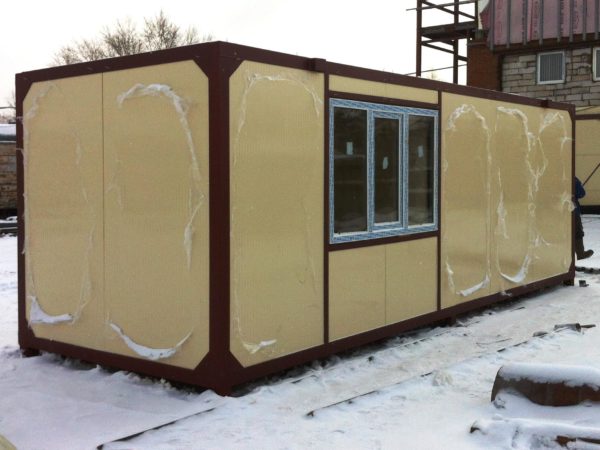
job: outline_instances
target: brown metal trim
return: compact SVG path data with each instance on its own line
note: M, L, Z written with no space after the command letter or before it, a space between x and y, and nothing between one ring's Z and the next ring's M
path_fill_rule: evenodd
M576 107L572 104L569 111L572 124L572 149L571 162L572 166L571 181L572 179L571 188L572 186L571 198L575 199L575 180L576 172L575 174L576 158ZM575 269L575 255L574 257L575 249L575 216L576 212L573 210L571 213L571 260L570 271L574 273Z
M462 314L484 308L503 301L512 300L524 295L546 288L556 286L574 279L574 270L568 273L512 289L503 294L499 293L441 310L349 337L331 342L327 344L246 368L240 374L241 378L236 379L235 386L269 374L304 364L311 361L324 358L336 353L387 338Z
M87 62L24 72L18 75L31 82L42 81L116 71L188 60L194 60L203 59L216 53L220 54L222 58L230 58L240 63L245 60L260 62L313 71L323 71L326 64L323 59L308 58L219 41L215 41L170 49Z
M404 242L429 238L434 237L439 237L439 233L436 229L435 231L421 232L417 232L410 234L381 238L368 239L360 241L329 244L327 250L331 252L336 251L345 250L391 244L400 242Z
M23 150L24 146L23 123L23 102L32 84L19 75L15 75L16 99L16 111L17 121L16 125L17 133L17 149L16 154L17 176L17 192L18 230L18 336L19 345L22 349L27 350L34 347L30 343L32 335L26 319L26 293L25 276L26 272L25 235L26 218L25 214L24 181L24 157Z
M437 248L437 309L438 311L442 309L441 302L441 257L442 235L443 228L442 227L442 170L441 170L443 158L442 139L442 110L443 106L442 93L438 91L438 105L439 109L438 126L438 141L437 180L438 184L437 193L437 203L438 207L437 214L438 231Z
M323 181L324 199L323 198L324 206L323 255L323 262L324 288L323 297L324 343L329 343L329 254L328 247L329 243L330 211L329 199L330 189L329 146L330 137L329 130L329 108L331 93L329 90L329 74L325 71L324 78L324 145L323 149L324 161L324 177Z
M330 74L371 81L400 85L410 87L426 89L479 98L493 100L510 102L516 104L540 107L548 107L563 110L569 110L570 104L530 98L512 94L473 87L459 85L437 81L418 78L385 72L328 62L329 70Z
M383 104L404 107L438 110L439 106L437 103L430 103L396 99L388 97L383 97L359 94L337 91L329 91L329 95L331 98L366 102Z
M461 304L441 310L447 312L449 316L461 314L497 303L503 300L510 299L514 299L524 295L554 286L560 285L564 282L573 280L575 276L574 268L569 272L540 281L517 287L509 290L504 293L499 293Z
M336 63L328 62L329 70L330 75L335 75L385 83L396 84L411 87L433 90L438 90L443 86L447 85L451 86L450 84L432 80L403 75L380 71Z
M239 364L230 351L230 204L229 85L229 80L243 60L223 55L220 47L213 47L212 53L206 58L196 58L195 61L209 76L209 161L210 211L209 215L210 237L210 280L209 335L210 349L208 354L196 368L195 373L200 377L204 374L210 374L211 382L210 386L218 391L227 393L231 386L231 374L239 370Z
M502 301L510 300L546 288L559 285L574 279L574 270L568 273L512 289L503 294L496 294L414 318L346 338L260 364L244 368L240 366L230 373L221 372L215 367L211 367L211 371L190 370L145 360L100 351L44 339L34 338L31 343L35 348L98 364L189 384L212 388L222 395L230 394L233 387L255 379L318 359L324 358L336 353L396 335L459 315L489 306ZM221 378L226 379L229 384L227 386L222 382L215 386L215 380Z
M131 69L153 65L157 65L187 60L192 60L205 57L210 54L213 54L221 44L220 42L211 42L209 43L199 44L171 49L113 58L55 67L48 68L24 72L18 75L32 82L43 81L108 72Z
M470 87L362 68L292 55L222 42L211 42L190 46L97 61L25 72L19 75L26 81L33 82L119 70L169 63L189 59L203 59L216 51L224 58L230 58L240 63L244 60L259 62L312 71L326 72L332 75L338 75L373 81L446 92L534 106L543 106L542 101L511 94ZM568 105L556 102L549 102L547 106L557 109L568 109Z
M570 104L552 101L545 99L536 99L525 97L519 95L500 92L458 85L449 85L453 87L446 89L442 89L443 92L454 94L463 95L491 100L502 101L523 105L556 109L568 111L571 106Z
M557 38L552 38L544 39L543 42L535 41L531 41L524 45L521 43L512 43L509 49L506 45L497 45L493 47L492 52L500 54L509 54L534 53L551 50L565 49L565 50L588 47L596 46L600 44L600 39L592 39L584 40L581 34L574 37L573 42L568 42L568 40L561 41L557 41Z
M577 115L575 112L575 120L600 120L600 113L598 114L585 114Z
M422 45L423 41L422 30L422 6L423 0L417 0L417 18L416 41L416 76L421 78L422 72Z

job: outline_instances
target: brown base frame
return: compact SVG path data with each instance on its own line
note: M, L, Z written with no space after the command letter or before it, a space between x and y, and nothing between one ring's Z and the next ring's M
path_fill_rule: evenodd
M19 224L18 246L19 250L18 260L19 280L18 286L19 344L25 354L34 354L40 350L52 352L81 360L178 382L210 388L221 394L231 394L233 387L254 379L358 346L436 322L453 318L458 315L562 283L572 283L575 275L573 263L567 273L445 309L441 309L438 278L438 311L329 343L328 314L328 256L330 251L353 247L352 245L332 246L328 243L328 158L325 158L325 182L324 208L325 214L323 251L324 263L324 344L313 348L250 367L242 367L229 350L230 334L230 259L229 238L230 232L229 173L229 78L241 63L246 60L311 71L325 73L325 99L343 94L329 92L328 74L434 90L453 93L540 107L550 107L568 111L572 119L574 132L574 107L564 104L520 97L513 95L331 63L321 59L311 59L220 42L213 42L168 50L16 74L17 114L17 148L23 149L23 102L31 86L35 82L141 67L193 59L209 78L209 108L210 238L209 352L200 364L192 370L35 337L26 319L25 261L24 172L22 152L17 152L17 176ZM326 113L324 150L328 148L328 114ZM440 268L438 243L438 275ZM433 234L439 236L440 230Z
M210 388L221 395L230 395L235 387L256 379L341 352L422 327L447 320L455 320L457 316L478 310L505 301L510 301L534 292L563 284L573 285L574 271L567 274L510 290L502 294L496 294L401 322L340 340L250 367L245 368L239 365L224 372L217 371L214 365L209 370L205 361L193 371L130 357L94 350L54 341L32 337L27 340L27 346L22 346L22 351L25 356L37 356L40 350L59 354L88 362L123 370L131 371L157 378L162 378L191 385Z

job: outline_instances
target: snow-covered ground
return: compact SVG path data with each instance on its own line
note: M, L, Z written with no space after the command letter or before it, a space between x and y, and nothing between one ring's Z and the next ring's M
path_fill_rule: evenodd
M127 441L104 446L109 449L426 449L543 449L560 447L538 436L550 429L566 432L574 427L600 428L600 406L586 404L571 407L551 408L534 405L519 397L505 393L494 405L489 400L496 371L504 364L516 362L585 365L600 370L600 275L577 273L576 286L555 288L461 318L456 326L422 330L308 366L303 370L255 383L237 397L222 398L210 391L197 393L125 372L112 372L48 354L31 358L21 358L17 345L17 292L16 237L0 237L0 432L19 449L92 449L99 445L194 413L198 414ZM600 253L600 216L585 216L586 244ZM571 323L599 325L579 331L566 327L555 329L555 325ZM600 255L586 261L586 265L600 268ZM578 287L577 280L586 279L589 287ZM475 421L481 431L469 432ZM575 448L599 448L580 443ZM532 336L541 330L548 334Z

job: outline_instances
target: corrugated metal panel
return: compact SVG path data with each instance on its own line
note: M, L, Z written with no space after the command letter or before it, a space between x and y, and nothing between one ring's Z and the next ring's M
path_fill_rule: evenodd
M493 0L480 12L483 29L490 29L490 35L493 45L507 45L545 39L558 39L567 38L572 41L574 35L582 35L586 36L591 33L597 34L598 28L598 2L593 0L570 0L566 1L554 0Z

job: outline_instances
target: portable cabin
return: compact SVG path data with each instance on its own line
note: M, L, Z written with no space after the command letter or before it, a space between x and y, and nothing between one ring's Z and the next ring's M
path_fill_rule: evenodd
M600 210L600 110L600 106L576 108L576 174L583 184L586 191L586 196L580 200L581 208L584 213L599 214Z
M572 212L574 108L566 105L376 71L219 42L17 74L19 171L19 342L24 352L49 351L99 364L206 387L225 393L243 382L515 296L573 280Z

